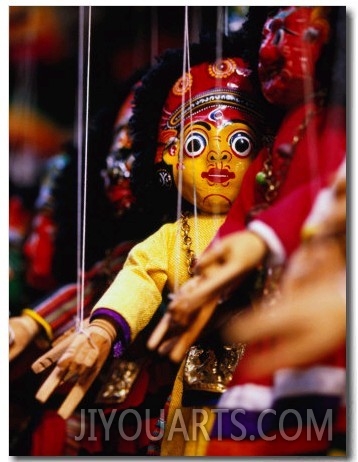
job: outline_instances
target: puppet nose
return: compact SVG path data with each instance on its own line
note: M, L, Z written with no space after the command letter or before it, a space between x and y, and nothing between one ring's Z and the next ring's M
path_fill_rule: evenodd
M259 61L262 66L272 65L273 63L278 62L281 58L281 54L278 47L274 44L274 40L273 39L271 40L266 42L265 45L260 48L259 55Z
M231 156L229 152L224 150L223 151L219 150L211 150L208 154L208 158L209 162L228 161L230 160Z

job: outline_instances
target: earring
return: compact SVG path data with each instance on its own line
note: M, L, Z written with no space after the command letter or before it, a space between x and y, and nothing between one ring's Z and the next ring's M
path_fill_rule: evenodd
M165 162L161 161L156 166L156 174L157 180L160 186L168 190L172 189L173 183L173 179L172 166L166 164Z

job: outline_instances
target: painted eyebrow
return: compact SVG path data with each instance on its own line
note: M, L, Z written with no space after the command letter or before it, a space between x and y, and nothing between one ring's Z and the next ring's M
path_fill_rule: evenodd
M211 125L208 123L204 121L198 121L193 123L193 126L198 126L196 125L202 126L208 130L209 132L211 129Z
M251 123L246 120L238 119L233 119L229 121L228 120L228 125L231 124L239 123L245 125L252 130L253 133L256 134L258 130L258 129L252 126Z

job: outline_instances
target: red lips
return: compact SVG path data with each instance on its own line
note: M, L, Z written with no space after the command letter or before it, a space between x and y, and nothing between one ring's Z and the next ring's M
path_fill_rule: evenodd
M222 169L212 168L207 172L203 172L201 175L202 178L206 178L209 182L214 183L224 183L230 180L231 179L235 178L235 173L231 172L227 169Z

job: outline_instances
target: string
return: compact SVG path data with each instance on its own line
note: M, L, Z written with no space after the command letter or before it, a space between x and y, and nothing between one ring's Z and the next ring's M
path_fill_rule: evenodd
M184 136L184 120L185 98L185 91L183 91L181 99L181 114L179 151L178 162L179 166L178 171L178 178L177 211L177 223L181 224L182 204L182 178L183 158ZM183 61L182 74L183 86L185 89L186 74L190 69L189 46L188 8L188 6L185 6L184 25L183 54ZM177 261L180 261L181 249L181 227L178 225L176 241L176 249ZM179 287L179 266L178 264L174 280L174 291L176 292ZM189 100L191 99L191 92L190 92Z
M224 16L223 7L218 6L217 9L217 15L216 36L216 59L220 59L222 58L223 38L222 40L223 34L223 30ZM221 83L221 79L219 79L220 81Z
M77 219L78 227L78 237L77 241L78 251L78 271L77 282L79 302L77 304L77 320L76 331L83 331L84 297L85 256L86 228L86 219L87 177L88 143L89 96L90 57L91 35L91 6L88 7L88 29L87 52L87 65L85 111L85 132L84 137L85 141L84 156L84 165L82 165L82 147L83 132L82 134L83 101L82 78L84 70L83 56L84 54L84 7L80 6L80 13L79 64L79 93L78 116L78 151L80 160L78 162L78 215Z
M82 195L82 150L83 148L82 143L83 135L82 130L83 108L83 79L84 65L83 61L84 39L84 6L79 6L79 30L78 53L78 85L77 108L77 189L77 292L77 324L81 317L79 313L81 304L81 284L80 279L81 251L81 217ZM79 328L78 324L76 327Z
M196 175L196 162L192 162L192 176L193 198L193 211L194 221L193 219L194 225L194 252L197 256L199 252L199 236L198 215L197 198ZM192 132L193 121L192 106L192 98L191 85L189 88L189 106L190 132ZM190 57L189 40L189 36L187 36L186 44L187 54L187 65L190 72L190 68L191 70ZM184 119L184 117L181 118Z
M222 8L224 8L224 30L225 36L228 36L229 32L229 7L227 6L226 6Z

